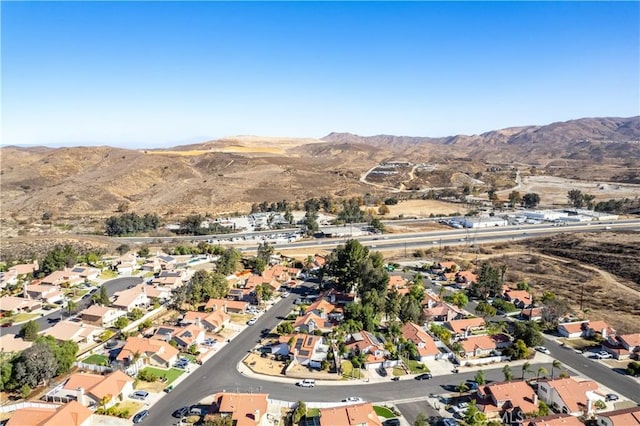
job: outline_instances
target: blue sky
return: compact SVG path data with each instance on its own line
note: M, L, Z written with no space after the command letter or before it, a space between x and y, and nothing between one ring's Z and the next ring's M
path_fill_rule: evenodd
M384 134L431 136L478 133L504 127L548 123L590 116L629 116L640 115L640 2L410 2L406 3L368 2L2 2L2 144L97 145L159 147L234 135L321 137L335 130L367 135Z

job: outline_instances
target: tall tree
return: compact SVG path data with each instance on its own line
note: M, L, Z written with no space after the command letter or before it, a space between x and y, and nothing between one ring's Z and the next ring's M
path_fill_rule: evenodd
M525 374L531 372L531 365L528 361L524 363L521 368L522 368L522 375L521 380L524 380Z
M502 369L502 370L505 380L505 381L509 381L513 378L513 374L509 365L507 364L506 363Z
M560 369L562 368L562 364L558 360L554 360L552 363L552 367L551 374L553 380L555 377L555 371L556 369Z
M474 378L474 381L479 385L484 385L486 382L486 378L484 370L478 370Z
M523 197L522 201L525 208L535 208L540 202L540 196L536 193L528 193L523 196Z
M40 327L36 321L31 320L23 325L20 331L20 335L27 341L35 341L38 336L38 332Z
M34 388L40 385L46 385L49 380L54 377L58 368L58 364L54 354L50 347L45 342L36 342L31 347L24 350L14 363L13 372L14 379L18 387L25 385Z
M519 192L514 190L515 191L511 191L508 197L509 199L509 201L512 207L514 207L519 203L522 201L522 197L520 193Z
M583 193L579 190L575 189L571 189L573 190L568 191L567 196L571 205L575 208L582 208L584 205L584 197Z

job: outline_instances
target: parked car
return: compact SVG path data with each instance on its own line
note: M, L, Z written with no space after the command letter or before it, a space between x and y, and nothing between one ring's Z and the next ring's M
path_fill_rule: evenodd
M184 406L178 409L173 412L172 416L176 418L181 418L186 416L189 412L189 408L188 406Z
M192 405L189 409L189 415L194 415L201 416L205 414L206 414L206 410L201 407L194 405Z
M420 380L420 381L424 380L428 380L432 378L432 374L430 373L424 373L415 377L415 380Z
M149 415L149 411L147 410L143 410L135 415L133 418L133 423L136 424L141 422Z
M203 342L203 345L208 346L214 346L217 341L217 339L209 338Z
M183 358L179 360L174 364L174 367L182 369L185 369L188 365L190 360Z
M257 318L253 317L255 318L252 318L246 323L248 326L252 326L253 325L257 322Z
M364 400L362 398L358 397L348 397L344 399L340 402L353 403L357 403L364 402Z
M283 298L287 298L289 295L289 293L287 292L285 292L281 294L282 299Z
M596 358L599 359L610 359L614 357L609 353L605 351L601 351L596 354Z
M300 387L305 387L310 388L315 387L315 380L313 379L304 379L304 380L297 382L296 385Z
M148 397L149 393L145 391L142 391L138 390L129 395L130 399L144 400Z
M399 376L395 376L390 379L393 381L398 381L400 380Z
M478 383L472 380L469 380L465 383L469 391L470 390L477 390L478 388Z
M605 399L607 401L616 401L620 398L619 397L617 394L609 393L610 394L606 394Z
M397 418L394 418L384 421L383 426L400 426L400 420Z
M168 385L170 386L167 386L164 390L165 393L169 393L173 390L174 386L172 385Z
M542 353L549 355L551 354L549 350L546 347L542 346L538 346L534 348L536 349L535 350Z

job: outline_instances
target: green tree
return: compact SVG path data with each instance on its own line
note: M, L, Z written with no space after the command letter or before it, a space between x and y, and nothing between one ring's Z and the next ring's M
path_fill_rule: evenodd
M276 328L276 332L281 335L287 335L293 333L294 329L293 324L288 321L284 321L286 322L281 322Z
M377 218L373 218L370 223L371 228L378 231L383 233L385 231L385 227L381 220Z
M115 321L114 325L117 329L121 330L126 327L129 323L129 319L125 316L121 316Z
M571 205L575 208L582 208L584 205L584 198L583 194L580 190L574 189L569 191L568 190L567 197Z
M231 416L221 417L223 416L206 416L204 423L203 421L203 426L233 426L234 422L234 421Z
M497 312L497 309L488 303L483 301L479 302L475 309L475 312L480 315L484 318L491 317L495 316Z
M512 380L513 376L513 374L509 365L507 364L506 363L502 369L502 371L506 382Z
M44 275L48 275L55 271L61 270L67 267L71 267L77 262L78 254L74 248L70 245L59 246L58 245L48 252L41 264L39 272Z
M475 376L474 377L474 381L479 384L477 385L482 385L486 384L486 378L484 370L478 370Z
M312 235L318 231L319 227L317 220L318 218L318 214L316 210L307 210L304 217L303 221L303 225L305 226L307 235Z
M531 366L530 362L526 362L522 365L521 370L522 368L522 375L521 380L524 380L525 374L531 372Z
M524 208L535 208L540 202L540 196L536 193L528 193L523 196L522 200Z
M400 312L402 304L402 297L395 288L387 293L386 301L384 307L384 311L387 319L392 321L396 319Z
M412 297L408 294L403 296L401 305L399 315L400 320L404 323L411 322L415 323L419 320L422 313L422 308L421 303Z
M237 271L242 257L240 252L233 248L226 248L220 255L217 261L216 266L216 271L225 276L227 276Z
M514 339L521 340L525 343L527 347L533 347L541 345L543 342L543 338L539 326L536 322L532 321L525 322L514 322L513 325L514 329L513 334Z
M150 252L150 250L148 246L147 245L143 245L139 248L138 252L138 256L142 258L145 258L149 256Z
M456 291L458 292L455 292L451 295L445 297L445 300L460 308L462 308L468 304L468 297L462 292Z
M0 391L4 391L9 389L11 381L13 368L14 357L12 354L4 353L0 353Z
M416 418L414 422L414 426L429 426L429 420L427 416L423 413L419 413Z
M522 201L522 197L520 193L519 192L514 190L515 191L511 191L508 197L509 199L509 203L510 203L512 207L514 207Z
M128 317L133 321L135 321L143 317L145 313L144 312L141 308L137 308L136 306L130 313L129 311Z
M45 342L35 342L31 347L24 350L16 360L13 367L13 377L17 388L27 385L32 389L40 385L46 385L49 380L54 377L58 368L58 364L54 354L50 347Z
M539 380L540 376L546 377L546 376L548 373L547 369L545 367L541 366L540 366L537 371L536 381L537 380Z
M626 370L625 370L627 374L634 377L636 376L640 376L640 362L635 361L631 361L627 366Z
M542 400L538 402L538 414L537 412L538 417L544 417L550 414L550 409L548 405L543 401Z
M102 306L109 306L110 302L106 287L101 285L99 293L95 295L93 299L96 303L101 305Z
M525 343L521 339L517 339L505 352L514 360L527 358L529 355L529 351Z
M67 301L67 311L69 316L70 316L76 311L78 307L78 303L70 299L68 300Z
M298 424L306 415L307 410L306 405L304 401L298 401L295 409L293 413L293 418L294 424Z
M467 426L478 426L485 425L487 421L486 415L482 412L479 411L476 405L475 401L472 400L468 405L468 406L464 413L463 418Z
M40 327L36 321L31 320L23 325L20 331L20 335L27 341L35 341L38 336L38 332Z
M594 405L595 409L599 410L603 410L606 409L606 404L604 401L600 400L596 400L593 405Z
M270 245L266 240L265 242L261 243L258 245L257 254L256 258L263 260L265 264L269 264L269 263L274 252L274 247Z
M552 363L552 367L551 374L553 380L555 377L554 373L556 369L560 369L562 368L562 364L558 360L554 360Z

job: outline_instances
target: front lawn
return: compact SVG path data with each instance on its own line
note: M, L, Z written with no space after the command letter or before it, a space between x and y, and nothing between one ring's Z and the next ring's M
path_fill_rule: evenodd
M164 386L168 386L180 376L184 371L180 369L175 368L171 368L167 370L154 367L147 366L141 371L149 371L155 374L159 378L166 377L167 381L162 383Z
M2 324L10 322L14 323L19 323L24 322L40 317L40 314L36 313L19 313L19 314L9 317L4 317L0 319L0 323Z
M374 405L373 407L376 414L377 415L386 419L392 418L397 416L388 408L382 406L378 406Z
M108 359L106 356L98 354L94 354L83 360L82 361L83 363L96 365L101 366L108 366Z
M116 271L108 270L110 269L106 269L104 270L103 270L99 277L99 278L103 280L112 279L118 277L118 273Z
M415 360L405 360L405 365L407 365L411 374L418 374L425 373L430 371L426 365Z
M307 410L306 417L310 418L311 417L318 417L320 414L320 412L318 408L308 408Z
M358 369L354 368L352 363L348 360L343 360L341 363L341 370L343 378L347 379L352 378L362 378L363 376L362 372Z

